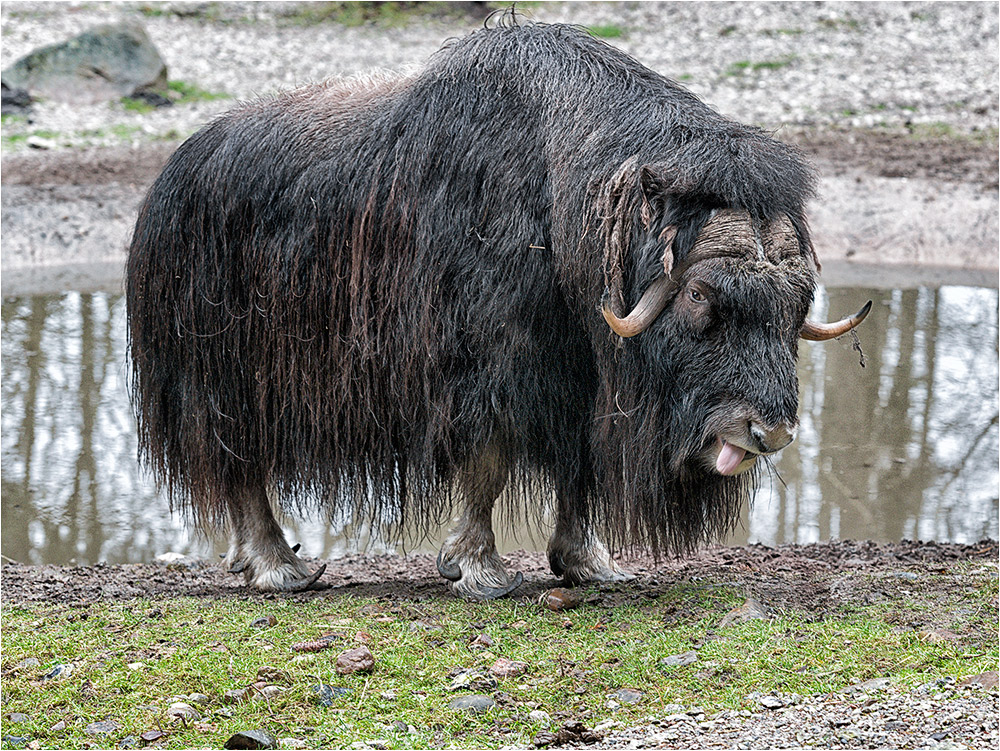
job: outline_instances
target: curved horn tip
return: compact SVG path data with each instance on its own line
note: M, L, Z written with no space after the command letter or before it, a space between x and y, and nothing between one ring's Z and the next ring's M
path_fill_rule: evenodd
M866 318L872 307L872 301L870 300L854 315L834 323L824 324L807 320L800 331L800 338L812 341L826 341L843 335L855 328Z

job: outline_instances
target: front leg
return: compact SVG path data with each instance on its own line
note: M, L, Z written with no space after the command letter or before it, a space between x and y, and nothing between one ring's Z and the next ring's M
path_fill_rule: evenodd
M248 586L259 591L297 591L313 587L326 568L325 563L312 573L296 554L298 547L289 547L280 526L274 517L265 487L259 483L250 483L230 494L228 501L228 522L230 545L225 558L231 573L242 573Z
M560 489L557 493L557 518L556 529L548 545L548 558L552 572L571 586L587 582L612 582L633 579L634 575L620 567L614 560L606 547L590 528L582 511L582 495L571 490Z
M459 480L465 497L465 509L457 527L446 540L437 558L438 572L451 582L450 587L457 596L469 600L487 600L505 596L518 587L524 579L519 571L512 576L508 574L496 550L494 534L492 528L492 512L495 501L505 486L508 474L498 450L489 448L462 470Z

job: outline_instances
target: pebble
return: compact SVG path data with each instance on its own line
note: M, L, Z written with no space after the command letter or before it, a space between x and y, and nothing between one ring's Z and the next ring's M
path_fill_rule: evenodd
M29 715L22 713L15 712L7 715L7 719L9 722L17 724L27 722L31 719Z
M563 588L553 588L542 593L539 598L539 603L551 610L556 611L561 611L576 608L581 604L581 598L577 594L570 590Z
M767 618L766 612L762 604L754 598L747 598L743 604L727 613L719 623L718 628L722 629L730 626L744 623L755 620L762 620Z
M493 700L490 696L481 694L471 694L457 697L451 700L447 706L451 709L468 711L474 713L483 713L496 706Z
M346 687L324 685L316 685L312 687L312 701L322 707L329 707L333 706L335 698L347 695L351 693L352 689Z
M277 748L278 743L276 738L268 732L262 729L255 729L239 732L230 737L224 745L224 749L272 749Z
M664 666L684 666L692 664L698 660L698 653L693 650L661 658L660 664Z
M612 693L610 696L621 703L630 705L639 703L642 700L643 694L639 691L629 688L622 688Z
M269 614L253 620L250 625L252 628L263 629L269 628L274 626L277 624L277 620L275 616Z
M50 669L50 671L42 676L42 680L66 679L73 673L73 663L68 664L57 664Z
M182 702L175 702L168 708L166 713L168 717L180 719L186 721L190 720L195 721L201 719L201 713L189 704Z
M348 650L340 654L337 658L335 667L338 674L345 675L357 673L369 673L373 671L375 663L374 657L367 646L361 646L356 648Z
M536 723L551 724L552 719L548 712L536 709L529 712L528 719Z
M512 660L505 658L499 658L489 667L489 672L496 677L503 678L516 676L525 673L528 667L526 663Z
M92 736L98 736L110 734L118 731L120 727L117 722L110 720L90 722L84 729L85 734Z

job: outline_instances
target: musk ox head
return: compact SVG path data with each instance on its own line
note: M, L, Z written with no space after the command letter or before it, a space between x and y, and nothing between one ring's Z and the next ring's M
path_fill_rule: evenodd
M825 340L848 332L866 316L870 303L855 316L833 324L818 324L806 319L815 289L816 263L801 215L753 213L745 208L722 207L705 195L692 194L648 165L637 170L627 163L600 200L605 232L606 287L601 307L605 321L619 338L610 415L615 427L604 428L607 439L613 431L634 455L622 459L621 488L665 488L664 497L633 495L634 502L647 510L633 518L632 534L649 538L655 548L664 534L676 548L695 543L685 531L723 532L735 522L735 508L747 497L758 459L779 451L794 439L798 424L796 362L799 339ZM632 174L638 177L637 201L628 201L622 185ZM664 520L659 531L635 529L636 521ZM615 313L627 299L635 301L626 316Z

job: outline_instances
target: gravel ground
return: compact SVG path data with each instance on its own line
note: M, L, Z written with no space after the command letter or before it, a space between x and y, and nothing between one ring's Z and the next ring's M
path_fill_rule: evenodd
M880 127L969 134L998 128L998 8L996 3L699 3L580 3L543 3L525 8L525 14L543 22L567 22L621 31L608 40L662 74L678 79L725 115L771 129L792 126ZM3 35L0 63L4 68L35 47L65 39L99 23L128 18L140 20L168 64L170 78L240 99L293 87L300 83L377 68L403 70L421 65L447 37L463 35L482 24L482 18L420 18L404 25L347 27L329 22L309 26L299 23L302 3L71 3L5 2L0 10ZM214 100L142 115L127 111L118 103L80 107L51 103L36 104L31 123L6 123L4 136L48 130L55 144L119 142L127 129L135 140L186 135L232 103ZM108 130L118 124L117 137Z

